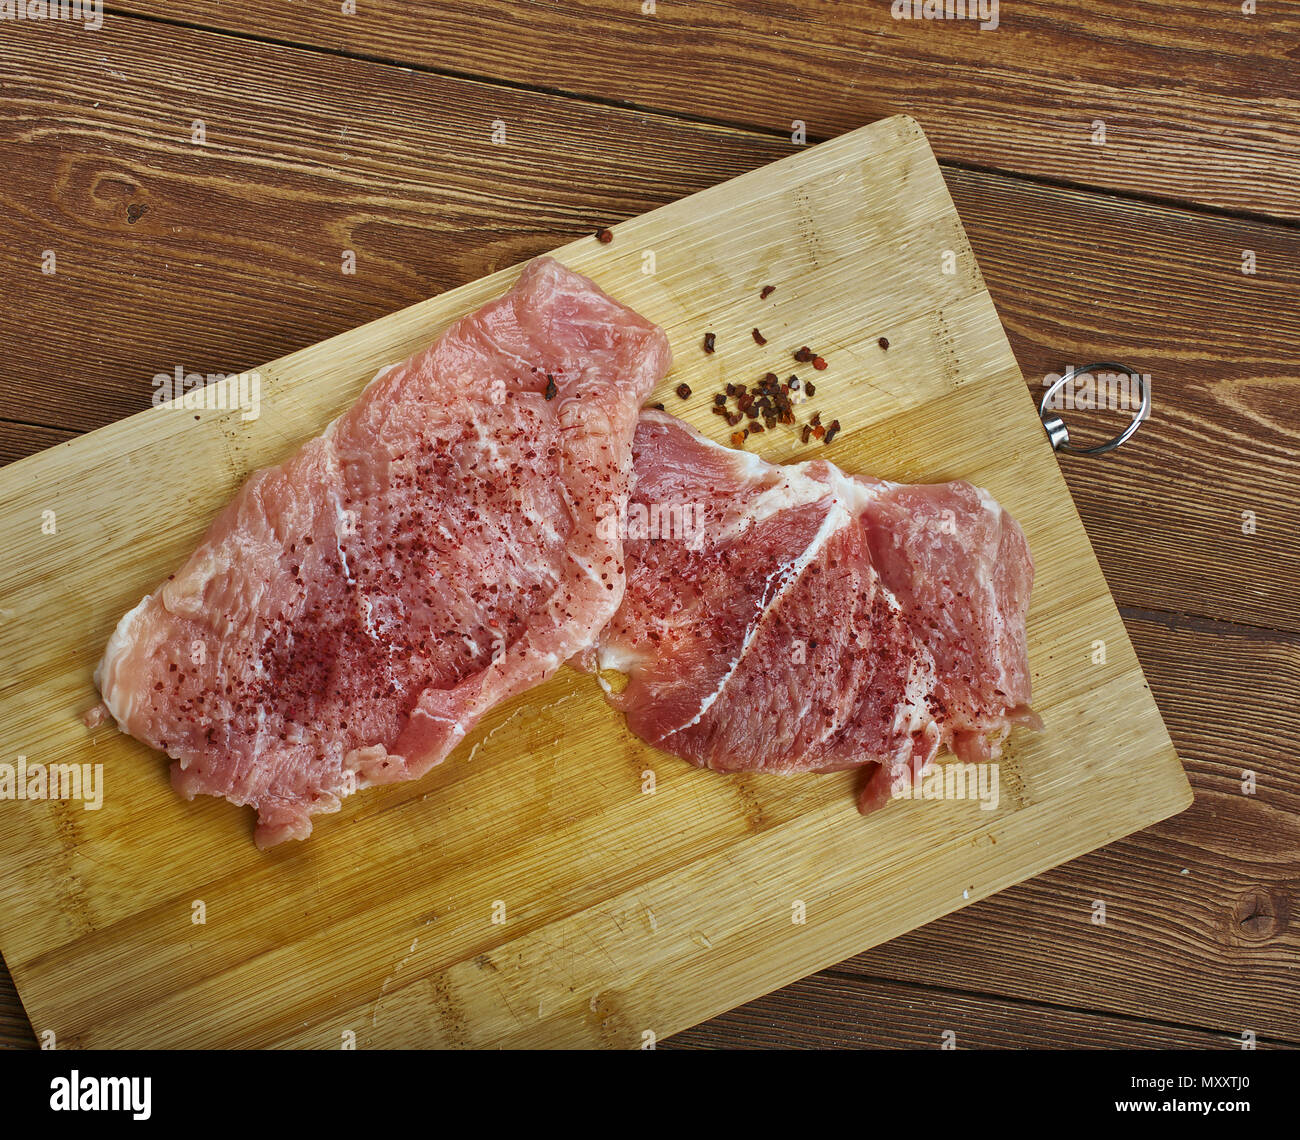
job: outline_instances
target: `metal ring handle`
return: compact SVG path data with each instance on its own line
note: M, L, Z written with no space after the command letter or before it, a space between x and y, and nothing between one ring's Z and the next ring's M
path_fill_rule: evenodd
M1151 393L1143 375L1125 365L1113 362L1098 362L1074 368L1063 375L1048 388L1039 404L1039 415L1053 449L1083 456L1101 455L1116 449L1133 436L1150 413ZM1141 398L1140 408L1125 429L1112 439L1091 448L1077 448L1070 444L1068 430L1062 418L1049 412L1048 404L1060 389L1079 375L1092 372L1100 368L1137 377Z

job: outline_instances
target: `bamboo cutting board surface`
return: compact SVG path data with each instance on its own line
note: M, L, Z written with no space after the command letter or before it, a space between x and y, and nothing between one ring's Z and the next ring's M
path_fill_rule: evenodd
M800 446L793 428L766 433L750 447L779 462L825 454L847 469L912 482L966 478L988 489L1022 522L1038 567L1028 633L1041 735L1017 730L1002 761L997 809L961 801L900 801L867 818L854 810L855 773L792 777L704 773L635 741L589 678L568 671L492 713L444 764L417 783L364 791L317 821L313 838L259 853L251 842L253 811L204 797L188 804L170 792L165 758L105 725L88 730L79 718L98 700L90 674L117 619L180 563L251 469L282 460L344 410L378 369L428 344L454 319L507 289L518 270L505 270L260 368L262 415L156 408L0 471L0 762L103 764L104 802L0 800L0 947L38 1034L63 1046L642 1046L1183 809L1192 795L1038 420L929 146L914 120L896 116L615 227L613 243L579 240L555 254L668 331L677 365L653 399L720 439L726 427L707 407L723 383L794 370L789 352L808 343L829 360L814 405L845 426L832 447ZM700 351L704 331L717 334L716 354ZM695 394L684 402L672 390L684 380Z

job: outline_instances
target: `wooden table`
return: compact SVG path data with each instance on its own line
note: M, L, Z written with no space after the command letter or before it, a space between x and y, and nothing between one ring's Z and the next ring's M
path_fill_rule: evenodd
M1062 466L1197 795L1188 812L671 1039L674 1046L916 1046L980 1046L1239 1047L1246 1033L1263 1045L1300 1044L1300 715L1300 508L1300 98L1300 5L1270 0L1249 16L1236 3L1007 0L994 31L970 21L895 20L882 2L643 4L629 0L505 1L491 7L396 0L346 16L339 5L120 0L95 31L65 23L6 22L0 31L0 459L8 462L147 407L158 371L237 372L789 153L802 132L808 145L895 111L918 117L933 143L1030 387L1067 365L1114 358L1153 375L1154 415L1132 442L1107 459L1062 458ZM30 1048L36 1041L7 974L0 973L0 1044ZM1113 424L1076 413L1075 433L1099 437Z

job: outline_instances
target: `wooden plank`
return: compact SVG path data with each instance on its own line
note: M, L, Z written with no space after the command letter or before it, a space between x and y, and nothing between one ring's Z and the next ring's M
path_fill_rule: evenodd
M148 405L153 374L180 365L205 374L244 369L584 232L766 162L785 148L768 138L435 77L145 24L110 20L93 38L69 29L52 62L47 32L25 24L9 29L0 116L0 158L12 172L0 195L0 280L9 301L0 314L0 406L11 418L89 430ZM946 176L1023 369L1033 384L1063 365L1114 354L1153 374L1155 417L1127 448L1104 461L1063 459L1063 468L1118 601L1270 626L1300 627L1284 567L1300 562L1300 514L1286 487L1300 478L1296 343L1300 336L1300 233L1290 229L1181 212L951 169ZM483 141L485 99L505 117L518 147L496 148ZM191 116L208 119L213 144L199 152L186 141ZM38 274L39 250L57 246L63 270L53 279ZM358 251L358 275L338 272L341 248ZM1258 274L1239 272L1243 249L1257 252ZM1242 510L1256 512L1257 535L1240 534ZM135 199L151 208L132 226L124 212ZM1093 425L1076 415L1071 424L1084 435ZM1261 479L1261 458L1276 475ZM456 153L457 165L431 158Z
M94 36L67 24L7 24L0 66L0 165L10 174L0 191L0 279L10 303L0 308L0 341L18 349L0 359L0 417L86 431L148 407L159 372L237 373L496 270L789 153L772 139L437 77L110 17ZM206 145L191 143L191 122L206 124ZM492 144L493 123L506 123L506 145ZM54 274L41 273L45 250L55 251ZM355 253L355 274L343 273L343 251Z
M660 1048L941 1049L1099 1048L1133 1050L1158 1049L1240 1049L1240 1039L1222 1033L1025 1002L840 974L835 970L803 980L670 1038Z
M1096 0L1087 4L1026 0L1000 5L996 30L982 31L970 21L893 19L890 4L816 0L654 5L653 16L632 0L573 0L560 6L516 0L493 5L491 17L451 0L391 0L379 18L344 14L340 6L273 2L252 7L201 0L126 0L119 8L279 40L640 105L759 127L788 137L795 119L823 139L889 114L908 113L920 120L941 159L1102 188L1296 219L1300 214L1300 112L1292 47L1300 33L1300 10L1294 3L1261 3L1253 14L1215 0ZM1097 120L1105 123L1105 145L1092 143Z
M33 1030L19 999L11 977L0 959L0 1050L11 1049L33 1049L37 1044Z
M1213 218L1065 190L1052 191L975 173L949 172L948 180L1022 369L1038 399L1046 376L1099 360L1117 360L1151 376L1153 416L1122 450L1097 460L1063 455L1061 465L1107 577L1122 605L1187 612L1262 626L1300 630L1294 568L1300 565L1300 502L1291 490L1300 480L1300 316L1300 233L1271 226ZM1087 444L1111 436L1130 419L1127 412L1065 412L1075 438ZM1255 254L1257 273L1243 274L1243 250Z
M0 466L39 452L73 438L75 433L44 426L0 421Z
M842 964L841 969L899 981L917 981L917 963L924 963L925 978L950 987L971 985L991 994L1210 1028L1230 1036L1246 1031L1300 1044L1300 925L1300 774L1294 753L1300 722L1293 695L1300 682L1300 637L1143 618L1126 623L1196 792L1193 807L1179 816ZM1091 920L1096 899L1106 902L1106 926ZM1242 794L1244 770L1256 772L1256 792Z
M113 774L114 791L94 813L58 801L16 803L0 815L2 948L36 1028L83 1045L333 1044L351 1030L366 1044L637 1044L647 1028L663 1036L1184 808L1191 795L987 296L934 158L913 120L888 120L615 227L611 245L587 237L558 253L666 329L678 362L659 399L685 380L699 395L674 407L711 432L708 395L725 367L757 375L808 339L831 361L817 385L847 429L831 448L801 448L793 432L762 437L770 458L823 453L847 467L914 482L964 477L989 488L1022 522L1038 563L1029 639L1036 698L1048 731L1018 736L1001 763L1004 793L993 811L968 802L911 801L864 819L853 808L854 773L811 779L723 779L662 757L630 739L587 679L567 672L496 711L430 779L361 794L304 844L260 854L247 843L247 814L214 800L187 806L169 791L156 757L107 726L89 734L76 715L94 699L88 672L117 616L175 565L246 472L320 429L379 367L403 356L514 279L508 270L262 368L262 413L151 411L9 468L0 477L0 564L12 617L0 626L0 732L11 750L45 761L93 757ZM764 281L782 290L763 311L769 346L748 338ZM1076 659L1096 637L1108 641L1108 662L1082 677ZM60 512L58 537L31 526L40 503ZM641 795L638 774L652 763L662 776L654 798ZM180 453L186 458L184 486L161 496ZM493 900L507 897L515 925L492 923ZM954 274L935 273L944 249L960 250ZM718 330L719 352L700 351L701 329ZM209 909L204 928L189 922L195 898ZM812 921L792 922L793 899L806 902Z

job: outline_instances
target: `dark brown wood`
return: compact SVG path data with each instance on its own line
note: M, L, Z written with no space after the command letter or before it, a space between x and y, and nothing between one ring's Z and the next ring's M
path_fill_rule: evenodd
M9 1049L36 1049L37 1043L34 1031L19 1000L8 972L0 961L0 1050Z
M1123 449L1101 458L1061 457L1061 465L1113 592L1121 605L1186 612L1262 626L1300 630L1300 609L1294 604L1300 545L1300 357L1300 232L1271 225L1209 217L1072 190L1054 190L985 174L949 171L949 185L1026 379L1040 397L1046 375L1100 360L1114 360L1151 375L1153 416ZM1098 442L1129 421L1128 413L1066 412L1065 417L1080 442ZM1257 274L1241 273L1243 249L1255 252ZM1252 512L1255 534L1243 534L1244 512Z
M1181 1049L1240 1050L1241 1040L1205 1030L940 989L855 976L828 971L792 985L665 1040L660 1048L727 1049L787 1048L808 1049L1024 1049L1033 1048ZM1276 1043L1256 1041L1259 1048Z
M39 425L0 421L0 465L7 464L76 437L75 433Z
M1158 620L1130 617L1126 622L1152 689L1193 784L1196 802L1182 814L843 963L841 970L900 981L926 980L945 987L1210 1028L1233 1036L1245 1031L1300 1043L1300 776L1294 753L1300 722L1293 695L1300 684L1300 636L1229 627L1207 627L1162 615ZM1106 926L1094 925L1091 908L1097 899L1106 903ZM1242 794L1245 771L1256 773L1255 794Z
M123 9L250 35L568 92L752 126L789 138L795 119L804 122L811 137L826 138L892 113L907 112L921 120L941 159L1079 184L1293 218L1300 217L1300 103L1296 99L1294 46L1300 36L1300 10L1292 3L1259 3L1253 16L1214 0L1092 0L1088 3L1018 0L1000 5L997 30L983 31L969 21L893 19L888 1L782 0L652 4L654 16L637 0L581 0L553 5L514 0L485 7L448 0L390 0L379 15L343 15L340 4L218 4L208 0L124 0ZM1105 145L1093 145L1094 122L1106 123Z
M204 374L245 370L626 217L638 214L789 152L772 138L605 108L140 22L111 19L93 36L68 25L11 24L0 63L0 282L8 301L0 310L0 343L22 348L0 358L0 417L82 431L150 406L153 375L180 367ZM190 142L195 119L205 124L206 145ZM356 274L342 273L344 250L356 252ZM506 145L491 143L495 120L505 122ZM40 272L46 249L55 251L55 275Z

